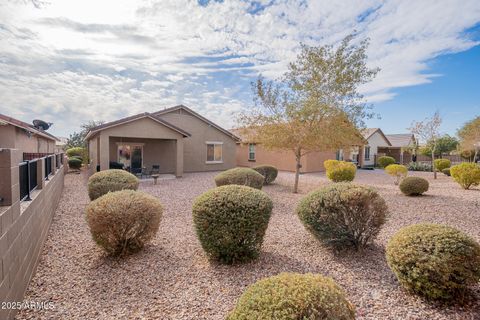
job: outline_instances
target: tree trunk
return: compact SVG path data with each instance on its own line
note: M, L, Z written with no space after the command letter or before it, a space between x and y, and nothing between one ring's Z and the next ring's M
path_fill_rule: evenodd
M295 181L294 186L293 193L298 193L299 176L300 172L301 164L301 149L299 148L298 147L296 151L295 149L296 168L295 175Z
M432 151L432 167L434 174L434 179L437 179L437 171L435 167L435 158L436 144L434 144Z

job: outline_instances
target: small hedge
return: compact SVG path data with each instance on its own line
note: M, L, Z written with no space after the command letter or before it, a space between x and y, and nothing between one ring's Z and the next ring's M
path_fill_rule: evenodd
M434 166L437 171L442 171L447 168L450 168L451 166L451 161L447 159L438 159L434 160Z
M450 168L451 175L455 181L461 185L463 189L468 189L472 186L476 186L480 184L480 166L474 163L460 163L462 164L455 165Z
M66 150L66 153L68 157L78 156L83 158L86 153L86 149L81 147L74 147Z
M325 160L324 162L324 166L327 171L332 169L338 164L343 161L335 160L329 159L331 160Z
M394 164L390 164L385 168L385 172L395 178L395 185L398 185L402 179L406 177L408 173L408 170L406 166L402 165Z
M300 319L324 319L351 320L355 319L355 308L347 299L343 290L330 278L315 274L280 273L281 274L260 280L247 288L237 303L235 309L227 316L226 320L242 320L265 319L285 320Z
M193 206L193 220L198 238L203 248L211 260L228 264L252 260L258 256L272 211L273 203L264 192L250 187L237 185L230 185L214 188L197 197Z
M442 174L443 173L448 176L451 176L450 168L446 168L442 170Z
M426 179L419 177L406 177L406 178L402 180L399 187L400 187L401 192L408 196L416 196L421 195L427 191L428 191L429 187L429 183Z
M380 156L377 161L379 166L382 168L385 168L390 165L395 163L396 162L394 158L389 156Z
M94 174L89 178L88 183L88 193L91 200L94 200L100 197L109 192L117 191L127 189L133 190L137 190L139 183L138 178L132 174L126 171L117 169L111 169L98 172Z
M70 169L72 169L77 170L81 168L82 164L82 160L75 158L69 158L68 161L68 165Z
M418 224L403 228L394 235L388 243L386 250L386 257L389 266L396 276L402 286L408 290L431 299L450 300L462 294L469 285L477 284L480 279L480 245L467 235L449 226L432 224Z
M334 182L350 182L354 180L356 172L356 165L353 163L349 162L339 161L339 162L330 166L330 169L327 169L326 174L328 179L329 179Z
M131 190L123 190L109 193L93 201L87 206L86 213L87 221L91 231L94 241L105 250L108 254L117 256L136 252L142 249L147 242L153 238L158 230L163 210L162 206L158 199L150 195L144 193Z
M258 189L261 189L265 181L265 177L256 171L250 168L234 168L225 171L217 175L214 179L217 186L230 185L232 184L237 185L243 185L251 187Z
M384 199L373 189L366 187L349 183L342 183L328 186L314 191L310 193L301 200L296 210L297 214L307 230L323 243L338 248L344 248L353 247L357 250L370 244L378 234L382 226L385 222L388 209Z
M272 183L276 178L278 174L278 170L276 167L269 165L260 165L262 166L258 166L251 168L254 170L261 174L261 175L265 177L264 180L264 185L267 185Z

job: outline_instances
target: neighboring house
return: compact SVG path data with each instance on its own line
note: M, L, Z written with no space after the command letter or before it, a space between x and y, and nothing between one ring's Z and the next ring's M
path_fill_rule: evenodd
M380 128L367 128L362 130L362 134L366 142L365 146L363 148L363 166L370 167L375 166L377 162L378 157L381 156L379 150L384 150L381 148L387 148L391 146L391 144L389 140Z
M231 132L240 137L242 141L237 141L237 148L236 157L237 165L243 167L253 167L267 164L275 166L278 170L294 172L296 167L296 160L292 151L276 150L267 150L260 144L248 140L248 138L241 135L240 129L232 129ZM325 160L335 159L344 160L344 156L343 151L338 152L332 151L319 151L315 152L311 152L302 157L300 173L319 172L325 171L325 168L323 164ZM346 151L345 160L350 159L351 154ZM337 157L341 154L341 159ZM359 147L351 147L354 149Z
M412 161L412 154L411 150L415 148L416 144L416 140L414 135L410 133L405 134L387 134L386 137L390 142L390 146L387 146L379 148L379 154L390 156L395 158L396 162L403 164L406 164Z
M66 137L57 137L58 139L58 141L56 141L55 148L56 152L60 153L66 150L66 145L68 141L68 138Z
M55 152L55 145L58 140L56 137L45 131L22 121L0 114L0 148L4 148L17 149L24 153L51 154Z
M148 173L151 169L159 167L160 173L173 173L177 176L182 176L183 172L213 171L229 169L236 166L235 154L236 144L239 138L185 106L180 105L152 113L143 113L106 123L91 129L86 137L88 144L91 171L109 169L111 162L121 163L127 169L133 172L145 171Z

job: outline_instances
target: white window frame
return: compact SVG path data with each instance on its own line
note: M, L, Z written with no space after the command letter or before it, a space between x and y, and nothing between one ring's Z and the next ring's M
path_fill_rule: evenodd
M364 153L364 159L367 161L369 161L371 156L371 146L365 146L364 151L365 155ZM367 147L368 149L368 159L367 156Z
M223 163L223 142L219 141L207 141L205 142L206 146L206 151L208 150L208 145L213 145L214 147L214 157L215 155L215 150L216 146L220 146L221 148L221 160L215 160L209 161L208 158L208 152L206 152L206 160L206 164L218 164Z
M250 143L248 146L248 161L256 161L256 147L254 143ZM253 154L253 158L250 158L250 155ZM253 147L253 152L251 152L251 147Z

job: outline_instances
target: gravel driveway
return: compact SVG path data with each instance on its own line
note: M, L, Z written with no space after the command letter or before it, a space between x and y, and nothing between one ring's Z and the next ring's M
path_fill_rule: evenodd
M473 301L463 306L444 306L426 302L403 291L387 266L384 255L384 248L389 237L402 226L422 222L444 223L459 228L480 242L480 189L464 191L448 177L441 174L436 182L429 173L413 173L428 178L431 184L426 196L411 198L402 195L389 176L377 170L358 172L355 182L375 186L388 203L391 215L374 246L362 253L347 253L336 255L321 246L303 227L294 213L296 205L303 194L314 188L328 183L323 173L303 175L300 180L301 194L291 194L289 187L293 181L293 173L280 173L276 184L263 188L274 200L274 209L260 258L252 263L235 266L211 265L206 258L193 231L190 207L195 197L213 186L214 173L201 173L187 174L181 179L162 181L156 186L150 181L142 182L140 189L158 197L165 206L165 212L156 240L141 252L121 260L107 258L92 240L84 217L84 209L89 201L86 190L86 175L66 175L64 192L49 233L38 268L25 297L25 301L53 301L56 309L43 311L21 311L16 319L223 319L246 287L259 279L286 271L320 273L334 278L346 291L349 298L357 307L357 319L480 319L480 285L473 289Z

